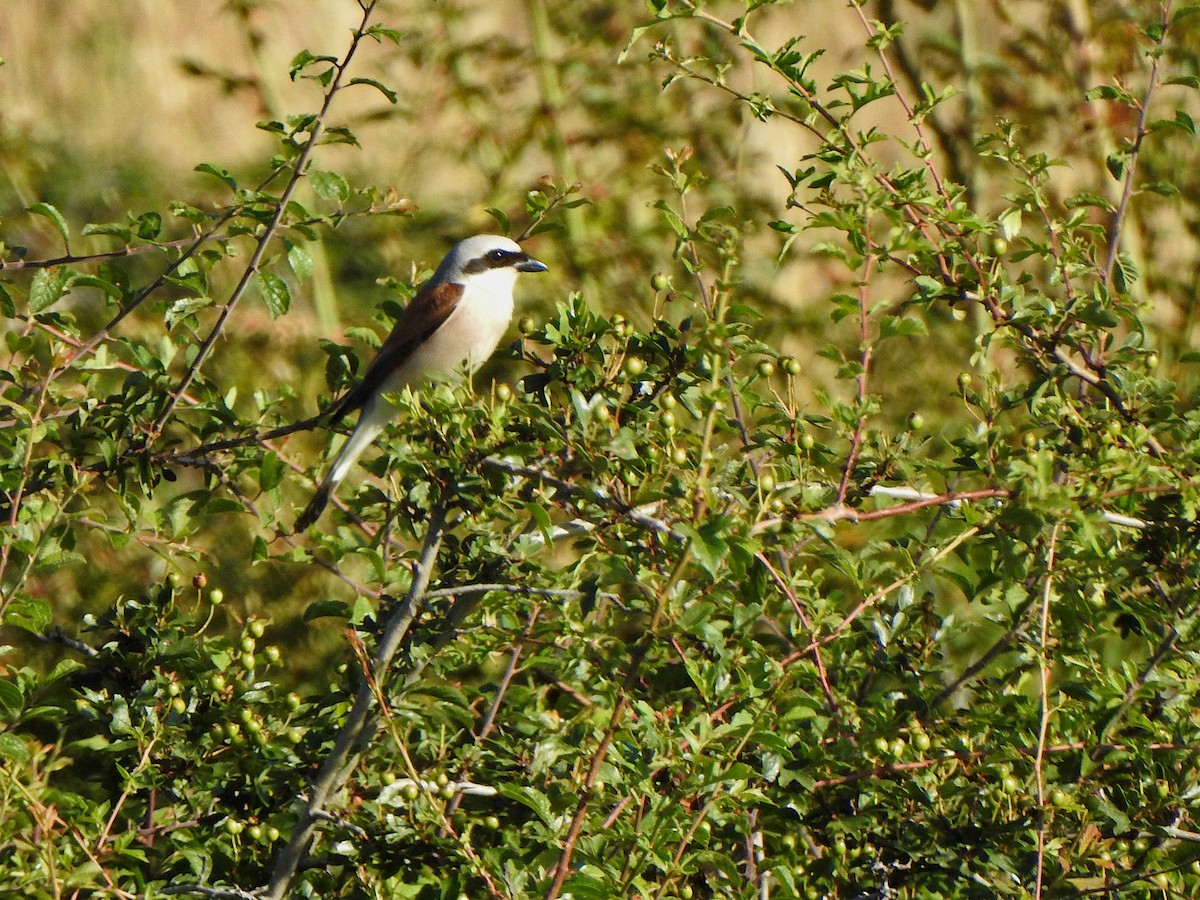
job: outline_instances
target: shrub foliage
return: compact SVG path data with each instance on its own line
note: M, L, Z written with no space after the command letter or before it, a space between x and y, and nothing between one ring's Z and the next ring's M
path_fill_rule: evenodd
M531 45L457 46L453 3L413 19L366 0L349 46L298 52L289 75L312 83L311 109L261 123L275 150L244 173L201 161L207 195L88 225L72 201L28 205L31 248L3 234L0 610L6 643L0 682L0 886L13 896L442 897L952 897L1192 892L1200 881L1196 786L1198 420L1192 366L1200 216L1195 126L1199 6L1102 2L1019 18L1012 3L987 12L851 4L836 14L857 31L853 54L831 61L800 28L802 6L652 0L637 13L527 5ZM341 260L414 213L414 204L327 162L358 139L338 107L351 89L403 103L380 62L396 56L446 66L455 112L473 109L462 54L500 73L516 58L537 75L540 93L467 151L467 162L535 155L547 178L522 185L507 168L490 227L527 238L556 269L555 298L526 319L487 380L396 397L402 412L356 487L306 536L290 532L328 447L308 417L353 380L363 348L294 336L319 255ZM392 276L377 326L390 322L424 272ZM379 327L346 331L369 346Z

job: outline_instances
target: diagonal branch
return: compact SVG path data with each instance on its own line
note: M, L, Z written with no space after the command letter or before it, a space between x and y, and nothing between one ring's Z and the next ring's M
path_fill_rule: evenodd
M305 173L308 162L324 131L324 126L334 99L343 86L343 78L366 32L367 24L378 0L362 3L363 17L352 38L350 46L341 61L335 64L333 77L327 89L321 108L312 121L308 138L294 162L291 175L277 201L275 211L270 221L261 233L254 251L241 277L221 311L213 328L199 347L198 351L168 402L151 427L146 439L147 446L154 443L173 414L182 396L187 390L212 351L237 303L244 294L252 278L258 273L269 244L276 234L285 215L289 201Z
M1139 104L1139 115L1135 134L1125 166L1122 190L1109 230L1103 274L1106 286L1111 286L1113 270L1117 259L1121 235L1128 208L1133 195L1138 158L1145 138L1149 132L1148 119L1151 100L1157 87L1161 54L1170 22L1171 2L1168 0L1161 5L1162 14L1159 32L1151 54L1151 62L1147 87Z
M438 507L431 512L424 544L418 561L413 571L412 582L404 599L391 614L371 661L371 669L358 688L353 705L313 784L288 843L278 854L269 882L260 892L263 900L283 900L315 838L316 826L332 794L342 786L355 766L360 752L373 733L376 716L372 714L375 700L374 686L386 682L394 658L424 601L446 528L445 509Z

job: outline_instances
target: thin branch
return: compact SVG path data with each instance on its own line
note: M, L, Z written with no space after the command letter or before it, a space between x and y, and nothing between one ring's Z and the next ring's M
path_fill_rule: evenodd
M535 604L531 610L525 627L522 633L513 644L505 670L498 683L494 697L481 721L479 729L473 736L473 742L477 747L485 741L493 729L495 720L511 682L517 672L521 656L534 628L540 613L540 607ZM456 792L446 806L445 812L446 816L452 816L459 806L464 792L460 790ZM468 767L474 760L468 759L464 762ZM463 772L470 771L465 766Z
M894 95L904 111L908 120L917 134L918 144L921 149L920 158L932 177L937 193L942 197L947 209L953 209L953 204L942 178L933 160L932 148L925 134L921 119L915 117L913 107L901 89L891 64L890 59L883 46L879 45L876 50L885 73L894 91ZM851 4L869 38L873 39L878 37L878 32L867 18L862 8L862 0L852 0Z
M580 788L580 798L563 843L561 853L552 871L553 877L544 900L556 900L571 869L571 860L594 792L595 784L630 701L630 690L640 674L643 662L667 612L667 596L681 576L691 556L691 540L685 542L672 570L659 591L654 613L632 653L629 667L622 680L610 719Z
M32 390L42 389L59 376L70 369L79 358L94 351L98 345L109 338L113 329L140 306L155 292L166 283L169 277L185 262L193 256L230 220L243 211L240 204L228 208L202 233L196 237L183 253L169 264L163 272L119 310L117 314L88 340L78 345L63 363L51 370L39 384L25 391L21 397L27 397ZM264 191L283 169L276 167L259 185L255 192Z
M187 894L193 894L218 900L260 900L257 893L236 888L214 888L196 884L174 884L156 889L161 893L170 895Z
M922 562L915 566L912 572L897 579L887 586L864 599L827 635L813 641L807 646L799 649L790 654L780 664L786 667L817 648L833 642L858 618L881 600L918 576L925 567L932 565L951 553L962 543L980 532L981 526L974 526L961 533Z
M926 769L942 763L984 759L994 752L985 750L947 752L934 757L911 761L886 763L845 775L816 780L810 788L813 792L865 780L889 776L896 773ZM1144 745L1089 743L1080 741L1061 744L1047 745L1043 749L1046 756L1090 750L1103 753L1120 752L1177 752L1193 754L1200 749L1200 745L1195 744L1163 742ZM1014 752L1030 756L1035 751L1017 747L1006 747L1003 753Z
M158 250L175 249L186 246L197 238L192 237L140 245L127 245L114 250L81 255L68 255L47 259L27 260L21 259L0 261L0 271L5 270L34 269L51 268L64 265L85 264L90 262L131 256Z
M364 678L357 691L354 702L329 754L323 762L289 840L277 856L269 883L259 892L264 900L281 900L287 894L304 858L308 854L315 836L316 824L334 791L338 790L350 775L364 744L373 733L376 717L371 713L375 702L374 686L386 683L394 657L424 601L446 528L445 510L439 507L431 512L421 553L412 575L412 582L404 599L391 614L372 658L370 675Z
M1040 713L1036 753L1034 759L1034 770L1038 816L1037 848L1035 884L1035 900L1041 900L1043 889L1046 842L1046 799L1043 766L1051 713L1050 700L1050 660L1048 649L1050 630L1050 612L1058 537L1062 522L1054 524L1050 535L1042 596L1038 653Z
M859 284L859 311L860 367L856 379L856 402L860 411L851 440L851 446L844 465L837 493L837 507L843 507L846 501L851 478L861 450L867 418L864 411L868 393L868 383L872 354L870 329L868 288L877 257L873 251L865 259L862 277Z
M162 411L151 426L146 442L147 446L154 443L173 414L183 394L187 390L212 351L237 303L244 294L251 280L259 271L263 258L285 215L290 198L306 173L307 164L324 131L325 123L335 97L342 87L342 80L365 34L367 24L378 0L362 3L363 15L359 27L355 30L349 47L341 61L334 65L334 75L328 87L320 110L314 117L310 126L309 136L293 163L292 173L277 201L274 213L259 237L255 248L240 279L223 307L210 333L200 345L194 358Z
M486 468L491 468L511 475L533 479L552 487L568 497L585 499L602 507L619 514L636 525L654 533L668 536L681 543L686 541L686 536L663 521L653 518L636 508L613 498L601 489L577 485L542 470L494 457L486 457L481 464Z
M1110 226L1103 273L1105 285L1111 287L1113 270L1117 259L1121 234L1128 209L1133 193L1138 159L1145 138L1149 132L1147 127L1151 101L1157 86L1161 53L1170 22L1171 1L1167 0L1161 6L1162 13L1158 37L1151 55L1151 63L1147 86L1139 105L1139 115L1135 135L1125 165L1124 178L1121 195Z
M805 629L811 634L812 628L810 621L792 586L784 579L782 575L771 563L763 552L759 551L756 556L766 568L788 599ZM818 678L832 717L841 720L841 712L829 681L828 675L819 647L810 645L812 657L818 673Z

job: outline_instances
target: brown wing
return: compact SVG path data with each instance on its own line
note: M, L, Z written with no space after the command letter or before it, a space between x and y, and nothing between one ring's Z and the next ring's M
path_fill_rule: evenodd
M336 418L360 408L380 387L390 374L397 370L410 356L414 350L440 327L454 310L465 289L461 284L442 283L434 286L427 283L422 287L397 320L392 331L367 369L362 380L330 408L330 413Z

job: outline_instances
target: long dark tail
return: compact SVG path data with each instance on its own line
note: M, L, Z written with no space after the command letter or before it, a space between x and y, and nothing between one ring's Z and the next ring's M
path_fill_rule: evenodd
M297 520L295 526L295 532L299 533L305 531L315 523L322 513L330 500L333 486L326 482L319 486L311 500Z
M296 533L304 531L317 521L333 494L352 468L358 458L383 428L390 416L390 407L373 400L364 405L358 424L330 467L329 471L308 505L297 520L295 528Z

